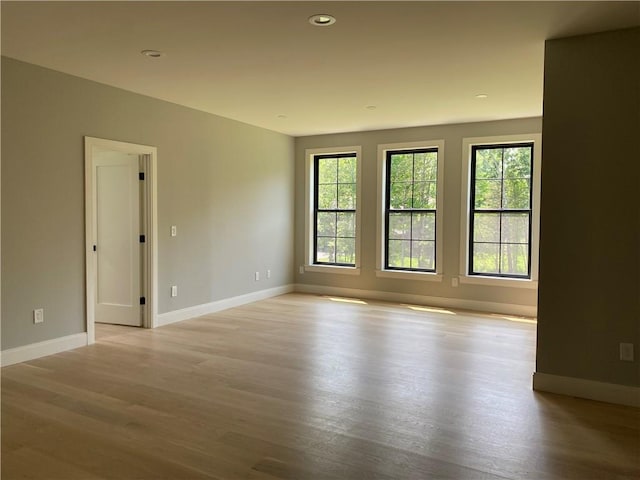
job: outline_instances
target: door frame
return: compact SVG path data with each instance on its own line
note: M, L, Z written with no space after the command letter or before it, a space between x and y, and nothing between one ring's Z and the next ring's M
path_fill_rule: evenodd
M86 318L87 344L95 343L95 305L97 278L96 255L92 248L95 244L94 231L94 223L96 215L96 206L94 201L95 179L93 172L94 168L93 153L94 147L132 154L143 155L145 160L145 178L141 196L142 202L141 228L145 235L145 245L142 255L142 295L147 299L142 310L142 328L155 328L157 324L157 273L158 269L157 232L157 147L84 136L85 159L85 239L86 261Z

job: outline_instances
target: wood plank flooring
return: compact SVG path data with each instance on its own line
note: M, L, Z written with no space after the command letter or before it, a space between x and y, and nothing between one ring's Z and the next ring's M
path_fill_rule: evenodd
M640 479L640 409L533 392L530 378L534 369L535 323L461 312L450 312L373 302L359 304L300 294L290 294L153 330L127 329L125 335L111 329L94 345L2 369L2 479L400 479Z
M99 342L109 338L126 334L132 333L142 327L137 327L114 324L99 323L95 323L95 340Z

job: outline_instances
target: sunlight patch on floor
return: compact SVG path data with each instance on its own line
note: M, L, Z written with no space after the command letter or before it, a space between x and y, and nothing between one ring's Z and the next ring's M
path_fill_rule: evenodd
M445 309L443 308L435 307L415 306L407 305L408 308L415 311L419 311L435 313L440 313L450 315L456 315L456 313L450 310Z
M325 297L332 301L337 302L345 303L362 304L367 304L367 302L358 299L339 297Z
M489 316L493 318L497 318L515 322L533 324L537 324L537 319L533 318L526 317L514 316L499 314L490 314Z

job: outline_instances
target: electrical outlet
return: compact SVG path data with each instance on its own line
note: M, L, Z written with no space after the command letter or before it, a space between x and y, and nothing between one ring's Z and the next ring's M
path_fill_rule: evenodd
M453 277L451 280L451 286L455 288L459 286L459 279L457 277Z
M176 286L172 286L171 289L171 297L177 297L178 295L178 287Z
M620 360L625 361L634 361L634 347L633 343L621 343L619 344L620 354Z
M301 265L300 267L299 265L299 272L300 274L304 274L305 273L304 268L305 267Z
M173 225L172 225L170 230L172 238L177 236L177 226Z
M271 270L267 270L266 273L266 278L269 279L271 278Z
M255 272L255 281L259 281L260 279L260 274L259 272Z
M43 323L44 321L44 312L42 308L37 309L33 310L33 320L34 324Z

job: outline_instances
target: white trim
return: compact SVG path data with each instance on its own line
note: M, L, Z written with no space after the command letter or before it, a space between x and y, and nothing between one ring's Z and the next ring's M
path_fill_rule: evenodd
M277 287L228 298L205 304L198 305L178 310L168 312L158 315L157 320L157 326L162 326L225 310L231 308L293 292L295 287L292 285L284 285L286 286Z
M298 284L294 287L296 292L358 298L402 303L406 303L456 309L471 310L482 312L534 317L537 315L537 306L531 306L482 301L443 297L439 297L391 292L345 288L304 284Z
M356 183L356 230L355 251L356 259L354 268L359 272L361 253L361 222L362 200L361 192L362 158L361 146L349 146L345 147L333 147L309 149L305 149L305 237L305 243L304 264L305 270L309 267L315 267L320 265L313 265L313 216L313 194L314 179L313 175L314 155L334 154L355 153L356 157L357 172ZM326 270L322 270L322 272L333 273Z
M621 385L570 377L534 372L533 377L533 389L537 391L542 391L577 397L606 402L615 404L640 407L640 387Z
M144 294L147 300L143 313L143 327L150 328L157 326L157 307L158 303L157 286L158 257L157 234L157 147L141 145L85 136L85 236L86 264L86 322L88 344L95 343L95 277L96 273L95 256L92 247L95 243L95 237L93 213L95 208L93 196L94 187L93 168L93 148L100 148L137 154L145 156L145 218L147 224L143 226L146 236L146 256L144 276L147 283Z
M385 278L389 278L411 280L423 281L442 282L443 278L443 275L429 272L404 271L386 270L376 270L376 277Z
M503 287L508 288L538 289L538 282L536 281L525 279L503 278L484 276L480 276L460 275L458 278L460 284L468 284Z
M461 189L460 244L460 283L505 287L527 288L536 289L538 277L539 249L540 202L542 155L542 135L538 133L525 134L463 138L462 152ZM531 252L531 279L518 279L483 276L474 276L468 275L469 218L470 210L469 200L470 190L470 177L471 147L476 145L504 144L530 142L534 142L533 170Z
M332 265L304 265L304 272L328 273L337 274L356 275L360 275L360 268Z
M377 179L376 231L376 276L414 280L430 280L440 281L443 270L444 232L444 179L445 139L383 144L378 144ZM385 163L386 152L390 150L408 150L419 148L438 148L437 164L436 232L436 274L428 273L432 278L420 277L427 272L420 272L388 270L384 269L385 210L386 196L386 174Z
M5 350L1 352L1 363L2 367L11 365L74 349L88 345L88 338L87 333L83 333L75 334L18 347Z

